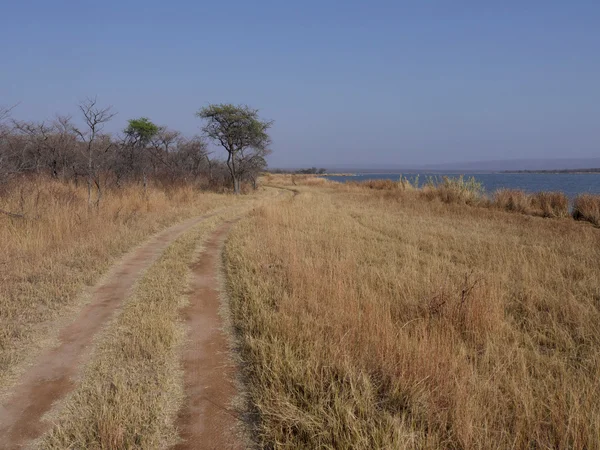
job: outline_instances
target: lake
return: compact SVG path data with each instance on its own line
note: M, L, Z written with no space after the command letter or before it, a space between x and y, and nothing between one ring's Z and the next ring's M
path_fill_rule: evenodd
M482 184L487 193L492 193L499 189L520 189L528 192L549 191L560 191L572 198L581 193L589 193L600 194L600 174L577 174L517 173L470 173L465 175L465 178L473 177ZM339 182L356 181L362 181L372 179L391 179L395 181L399 180L400 174L396 173L392 174L379 173L377 174L358 174L354 176L326 176L330 180ZM454 173L421 173L419 177L419 184L423 186L429 176L440 179L444 176L457 177L461 174ZM417 174L412 173L402 175L413 182Z

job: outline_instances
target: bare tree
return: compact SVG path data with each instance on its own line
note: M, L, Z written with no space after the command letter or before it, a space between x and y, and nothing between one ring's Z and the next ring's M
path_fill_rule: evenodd
M252 151L242 150L238 153L239 161L238 165L240 176L243 179L249 180L252 184L253 188L257 190L257 181L259 174L267 168L266 156L271 153L268 149L263 148L261 149L252 149Z
M13 150L11 139L12 130L8 123L12 110L17 106L15 105L8 107L4 107L0 106L0 184L7 181L11 175L17 172L14 159L12 156Z
M49 163L54 179L59 177L66 179L68 170L74 170L75 172L79 157L77 136L74 132L74 127L71 120L71 116L65 115L66 116L57 115L52 124L53 130L52 134L47 142L47 146L49 151Z
M88 206L91 207L92 203L91 196L92 188L92 184L96 184L97 193L96 206L99 205L102 194L98 168L96 160L97 156L108 151L113 144L111 140L101 134L105 124L109 121L116 115L111 106L103 108L99 107L97 103L97 98L89 98L78 105L85 122L85 129L72 128L84 144L84 150L87 163Z
M178 143L181 141L181 133L177 131L171 130L164 126L159 127L157 132L150 140L150 145L149 150L151 154L151 161L155 175L157 174L158 166L161 165L170 172L172 177L174 168L171 158L173 152L176 151Z

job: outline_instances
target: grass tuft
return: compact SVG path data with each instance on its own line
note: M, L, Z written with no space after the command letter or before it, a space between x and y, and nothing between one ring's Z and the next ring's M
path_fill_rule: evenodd
M600 195L582 194L575 198L574 202L572 215L575 220L580 220L587 221L600 228Z

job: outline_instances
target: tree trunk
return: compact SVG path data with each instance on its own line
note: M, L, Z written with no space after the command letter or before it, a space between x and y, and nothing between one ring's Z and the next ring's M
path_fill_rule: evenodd
M88 208L91 208L91 203L92 177L92 169L93 165L92 161L91 144L88 147Z
M147 176L144 170L143 177L143 184L144 198L146 198L148 197L147 192Z
M95 181L95 182L97 190L96 208L99 209L99 206L101 201L102 195L102 191L100 181L99 179Z
M233 184L235 194L240 194L240 181L238 175L236 171L235 162L235 155L233 151L230 151L228 156L227 165L229 169L231 176Z
M88 175L87 184L88 202L88 208L91 208L91 196L92 184L91 175Z

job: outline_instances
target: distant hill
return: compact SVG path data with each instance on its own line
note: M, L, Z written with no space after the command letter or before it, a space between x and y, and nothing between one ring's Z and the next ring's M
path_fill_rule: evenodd
M581 171L584 169L594 169L600 167L600 158L575 158L571 159L566 158L562 159L525 159L459 162L419 165L402 165L398 164L380 165L375 165L368 167L360 167L349 165L329 166L327 168L329 172L352 172L373 173L377 172L394 173L427 172L462 172L467 173L480 171L485 172L548 171L570 170Z

